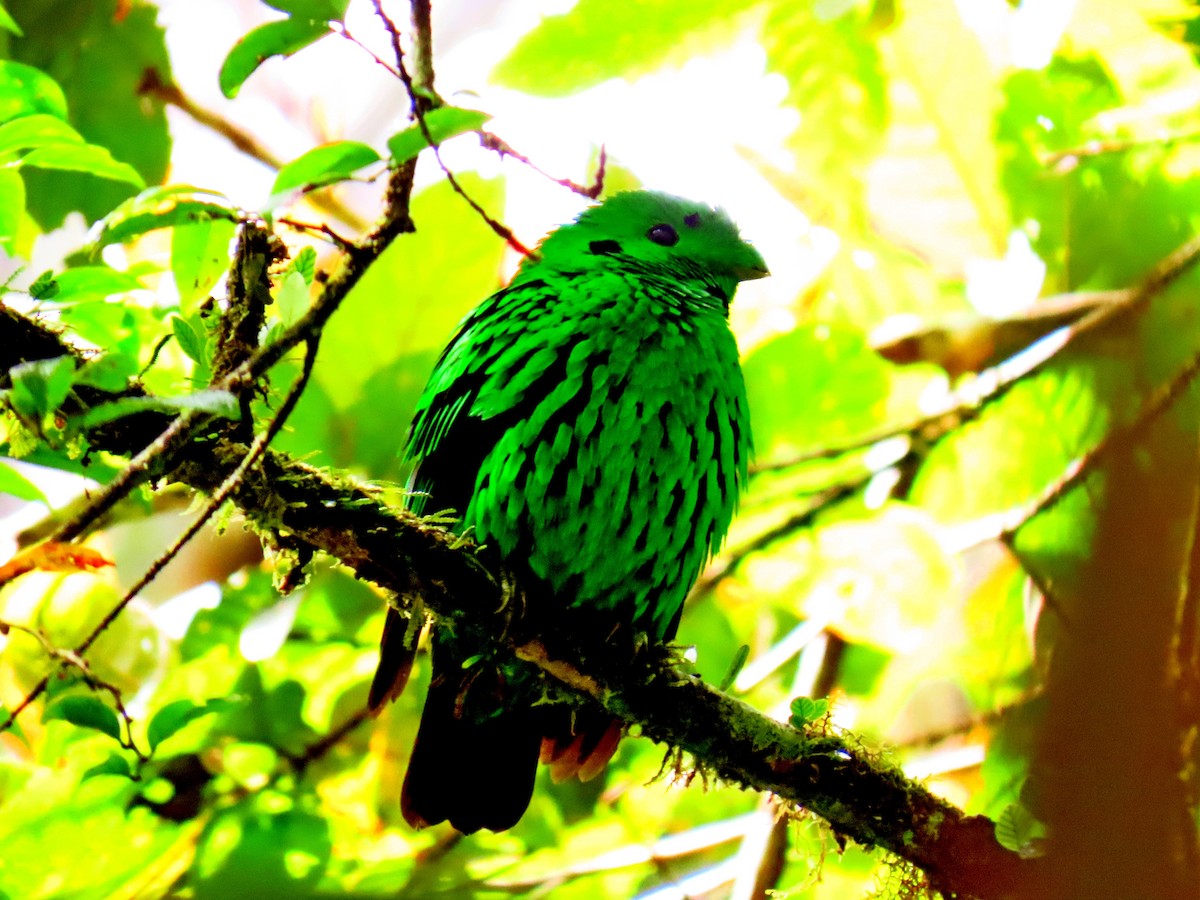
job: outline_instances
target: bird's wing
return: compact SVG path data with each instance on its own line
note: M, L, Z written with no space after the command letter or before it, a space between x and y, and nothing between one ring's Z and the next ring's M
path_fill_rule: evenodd
M420 513L452 508L461 517L469 504L483 460L502 435L521 416L521 391L494 391L489 383L502 363L511 367L511 356L520 353L522 342L529 342L529 316L553 301L553 289L540 279L496 292L468 315L436 363L418 404L404 452L405 458L418 463L411 482L414 493L409 507Z

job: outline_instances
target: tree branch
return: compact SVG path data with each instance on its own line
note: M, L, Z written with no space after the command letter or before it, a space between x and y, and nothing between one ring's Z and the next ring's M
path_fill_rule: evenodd
M1038 867L1003 849L995 840L992 823L984 817L968 817L854 743L820 729L806 734L778 722L673 666L670 648L653 647L631 655L627 648L592 636L598 630L579 627L579 611L538 607L537 625L515 614L527 605L522 588L508 572L490 572L478 561L472 544L403 510L391 509L361 485L271 451L264 452L258 464L231 481L249 451L228 424L216 437L184 447L169 478L210 494L234 486L229 497L259 529L284 534L332 556L364 578L402 594L416 584L428 608L455 627L478 631L573 690L591 696L616 716L640 726L645 736L692 754L699 769L744 787L774 794L827 820L838 835L888 850L924 870L934 888L949 894L993 898L1016 896ZM90 435L98 448L126 455L155 440L173 419L149 412L136 417L138 427ZM47 357L76 352L47 330L11 313L0 319L0 348L13 346L14 331L33 327Z

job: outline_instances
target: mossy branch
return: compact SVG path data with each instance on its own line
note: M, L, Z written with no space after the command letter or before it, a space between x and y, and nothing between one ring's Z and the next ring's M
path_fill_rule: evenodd
M208 494L234 486L229 497L258 529L284 534L343 563L360 577L399 593L411 593L415 584L429 609L458 628L476 629L569 688L588 695L652 739L692 754L699 769L751 790L770 792L827 820L839 836L888 850L926 872L930 885L948 895L999 899L1026 894L1038 867L997 844L990 819L968 816L852 742L823 731L800 732L717 690L672 664L669 648L650 648L634 655L572 621L577 611L539 609L536 627L513 613L524 608L524 592L510 573L487 571L467 541L406 511L391 508L363 485L269 450L234 483L228 477L242 465L249 450L231 424L197 439L178 453L168 479ZM89 436L97 448L130 456L152 443L171 425L170 416L145 413L129 418L121 430L99 430ZM0 320L0 348L35 347L42 358L77 352L46 327L9 311ZM0 349L0 371L14 361Z

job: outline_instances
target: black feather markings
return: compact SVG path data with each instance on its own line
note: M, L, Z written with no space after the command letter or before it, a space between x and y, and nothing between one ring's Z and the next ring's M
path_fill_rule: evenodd
M587 407L593 396L593 375L600 367L608 364L610 356L608 350L598 350L587 357L580 377L578 390L557 409L550 413L538 434L536 443L553 445L560 429L565 426L574 431L574 426ZM558 358L539 377L540 396L547 396L568 378L568 367L573 350L585 339L583 335L574 335L560 350ZM569 473L577 467L576 455L579 451L579 439L584 436L572 433L572 448L554 469L547 484L547 495L558 498L565 497Z
M716 396L710 399L708 414L706 418L705 426L713 436L713 460L717 467L720 468L724 449L720 421L716 407ZM717 477L718 486L723 506L728 500L729 486L724 479Z
M607 256L622 253L620 242L610 239L591 241L589 247L589 252L595 255L603 255Z

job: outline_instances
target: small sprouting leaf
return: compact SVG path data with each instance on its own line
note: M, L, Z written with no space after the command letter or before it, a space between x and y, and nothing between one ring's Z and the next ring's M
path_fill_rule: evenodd
M173 316L171 322L174 335L182 350L189 358L198 363L206 363L205 345L207 338L200 332L192 321L179 316Z
M300 187L319 187L349 178L353 173L380 160L380 156L372 147L357 141L339 141L320 146L308 151L280 169L272 189L272 199Z
M145 181L138 171L128 164L114 159L107 148L92 144L59 143L34 149L21 158L21 165L33 167L84 172L102 178L129 183L139 188L145 187Z
M807 697L797 697L792 700L790 705L791 715L788 723L794 728L801 729L825 715L829 707L828 699L815 699Z
M425 114L424 120L433 142L439 144L455 136L480 129L491 117L488 113L451 106L442 106ZM414 157L429 144L417 123L390 137L387 142L393 163L402 163Z
M51 300L60 292L60 287L54 276L53 270L46 270L33 282L28 291L31 297L36 300Z
M219 83L222 93L229 99L234 98L247 78L271 56L290 56L332 32L326 19L314 19L295 17L265 24L254 29L240 39L225 58L219 73Z
M264 0L266 5L287 13L292 16L314 19L322 19L336 21L341 20L344 16L350 0Z
M1037 819L1020 803L1012 803L1005 807L997 818L995 826L995 838L1004 848L1019 854L1026 858L1041 855L1039 844L1048 835L1045 825Z
M82 418L82 428L89 429L126 416L148 411L167 412L198 411L225 418L236 418L239 412L236 397L228 391L216 390L203 390L193 394L177 397L130 397L102 404L89 410Z
M314 279L317 259L316 251L311 246L306 246L301 249L288 268L288 272L297 272L303 277L306 284L311 285Z
M147 741L152 752L164 741L178 732L191 722L203 716L217 711L219 707L211 703L200 705L186 699L181 699L168 704L153 715L147 726Z
M50 359L31 361L17 365L10 370L12 389L9 396L10 402L18 413L30 419L38 419L58 408L68 395L75 375L75 362L71 356L61 356Z
M75 695L61 698L48 707L43 716L43 722L58 720L66 721L79 727L93 729L120 741L120 725L116 713L96 697Z
M291 325L305 313L310 305L309 286L302 274L294 270L287 273L276 293L275 298L279 308L281 318L286 325Z
M128 761L124 755L115 751L110 753L105 760L85 771L82 776L82 780L87 780L94 777L104 775L114 775L131 779L133 774Z
M124 242L150 231L205 221L238 221L238 213L221 194L186 185L154 186L123 202L97 223L92 232L90 250L94 253L110 244Z
M31 481L4 461L0 461L0 494L5 494L29 501L39 501L49 505L49 502L41 490Z

